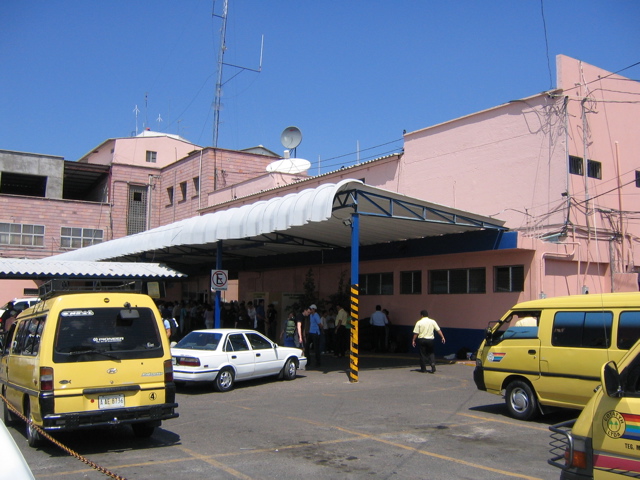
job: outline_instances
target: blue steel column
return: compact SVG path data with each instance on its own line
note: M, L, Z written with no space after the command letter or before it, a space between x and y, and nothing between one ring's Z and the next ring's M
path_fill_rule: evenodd
M350 291L351 313L352 319L350 333L350 368L349 379L352 384L358 382L359 362L358 353L359 355L359 327L359 252L359 215L354 212L351 216L351 285Z
M214 328L221 328L221 322L220 303L221 291L216 289L215 296L215 305L214 309L215 315L215 321ZM222 240L217 241L216 260L216 270L222 270L222 250L223 244Z

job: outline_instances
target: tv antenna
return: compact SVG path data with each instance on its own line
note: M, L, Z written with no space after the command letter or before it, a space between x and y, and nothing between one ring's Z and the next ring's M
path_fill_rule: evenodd
M216 148L218 143L221 103L222 87L227 82L222 82L223 74L223 66L228 66L240 69L241 70L226 81L229 81L243 71L247 70L259 73L261 72L263 56L264 35L262 35L259 66L257 69L249 68L227 63L224 62L224 54L226 50L226 30L228 10L228 0L224 0L222 14L218 16L215 12L211 15L222 19L222 23L220 31L220 48L218 53L217 72L217 79L215 89L213 137L213 147Z
M301 142L302 138L302 134L299 127L291 126L284 129L281 135L281 144L287 149L284 153L284 158L270 163L266 168L266 172L275 173L297 174L308 170L311 165L309 161L301 158L296 158L296 148ZM293 157L290 156L291 149L293 152Z
M296 150L297 146L301 143L302 138L302 134L299 128L294 126L286 127L281 134L281 143L284 147L292 151L294 158L296 155Z

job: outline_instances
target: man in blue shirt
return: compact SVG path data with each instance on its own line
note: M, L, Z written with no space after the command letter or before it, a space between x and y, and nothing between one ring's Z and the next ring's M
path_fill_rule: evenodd
M315 353L315 367L321 367L321 345L320 340L322 333L322 324L321 319L317 311L317 306L313 304L308 308L311 312L309 316L309 330L306 345L307 350L306 354L308 361L310 358L310 346L312 343Z

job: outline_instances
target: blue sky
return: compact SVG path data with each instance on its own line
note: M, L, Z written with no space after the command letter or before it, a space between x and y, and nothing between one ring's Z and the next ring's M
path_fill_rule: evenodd
M280 133L291 124L301 128L303 138L296 155L312 162L312 174L355 163L359 146L361 161L401 150L403 130L413 131L555 87L555 55L564 54L614 72L640 62L640 2L633 0L525 0L393 1L229 0L225 62L254 69L259 68L261 36L265 35L262 71L258 73L225 66L221 118L218 147L238 150L260 144L281 154ZM137 127L178 134L201 146L212 145L214 92L221 23L222 0L136 0L84 1L5 0L0 3L0 149L48 154L76 160L108 138L129 136L136 131L135 106L139 109ZM620 73L627 77L640 80L640 65Z

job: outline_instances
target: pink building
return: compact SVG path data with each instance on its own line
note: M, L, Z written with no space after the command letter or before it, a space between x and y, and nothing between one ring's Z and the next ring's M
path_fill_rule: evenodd
M455 346L476 341L488 321L498 319L511 305L524 300L559 295L638 290L638 242L640 227L636 219L640 204L640 170L636 158L640 148L639 105L640 84L566 56L557 56L557 89L406 134L404 152L236 200L210 205L203 213L221 210L348 178L360 179L373 186L503 220L517 238L516 247L511 249L475 251L472 245L429 256L406 258L383 258L361 262L361 279L382 274L392 282L387 291L391 295L362 295L359 302L363 317L379 303L391 311L394 323L410 326L424 307L446 327L458 331L449 337ZM245 299L268 292L273 300L286 292L299 292L309 267L313 270L321 299L334 292L339 273L349 269L344 265L310 265L254 271L245 270L239 273L239 297ZM415 294L401 294L401 280L409 274L420 276L421 290ZM481 293L470 284L477 273L485 280ZM456 283L461 276L468 284L465 292ZM251 181L244 187L251 192ZM216 193L223 199L224 189Z
M137 231L191 217L220 211L351 178L390 191L505 221L509 231L501 245L487 245L482 235L463 234L424 239L404 245L382 245L364 252L359 271L361 317L368 317L378 303L389 310L395 326L406 338L421 309L427 308L447 331L447 354L463 346L475 348L488 321L495 320L516 302L547 296L638 290L637 247L640 227L635 219L640 206L640 169L635 158L640 150L639 109L640 83L564 56L557 56L557 88L406 134L403 152L315 177L265 172L266 165L279 157L267 150L241 152L197 147L178 138L162 137L163 149L146 144L155 137L109 140L81 160L99 167L111 164L106 189L111 200L104 240L135 232L127 222L132 218L132 202L143 201ZM302 259L246 264L238 271L238 299L264 298L281 306L300 292L308 271L313 273L319 299L324 299L335 293L340 276L349 270L348 261L324 261L310 254ZM208 275L193 275L181 286L182 294L208 295ZM150 165L155 150L157 167Z

